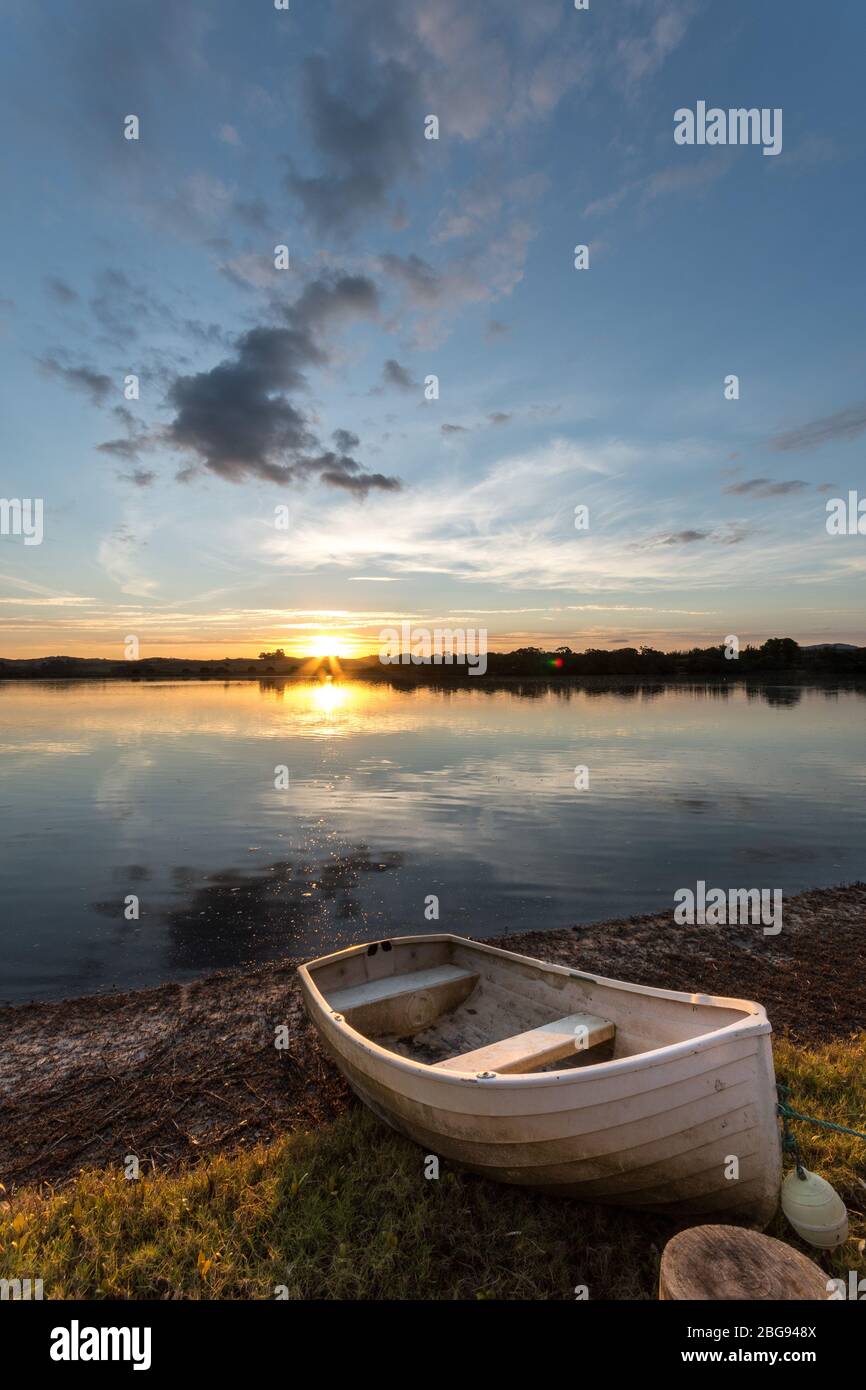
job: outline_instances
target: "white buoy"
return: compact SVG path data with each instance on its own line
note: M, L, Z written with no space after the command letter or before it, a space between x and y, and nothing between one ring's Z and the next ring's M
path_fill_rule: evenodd
M790 1172L782 1184L781 1204L784 1214L797 1233L808 1243L821 1249L831 1249L845 1242L848 1236L848 1214L843 1201L831 1184L819 1176L803 1168L802 1179L794 1169Z

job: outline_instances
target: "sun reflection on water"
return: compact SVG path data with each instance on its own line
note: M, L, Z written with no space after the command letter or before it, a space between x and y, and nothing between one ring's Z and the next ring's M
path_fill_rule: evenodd
M330 682L325 682L309 688L311 701L315 709L326 716L332 716L350 701L350 689L347 685Z

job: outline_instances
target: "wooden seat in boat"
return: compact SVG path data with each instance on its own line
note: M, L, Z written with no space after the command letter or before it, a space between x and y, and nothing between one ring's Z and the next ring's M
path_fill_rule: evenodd
M450 1011L466 1000L478 983L479 975L460 966L446 964L401 974L386 975L334 991L328 995L328 1004L333 1011L344 1016L358 1031L370 1035L409 1035L430 1026L442 1013Z
M615 1024L592 1014L582 1013L568 1016L470 1052L436 1063L437 1069L469 1072L526 1073L614 1038Z

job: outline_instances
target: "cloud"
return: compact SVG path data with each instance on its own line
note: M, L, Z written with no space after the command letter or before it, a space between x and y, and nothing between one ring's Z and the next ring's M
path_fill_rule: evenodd
M401 365L396 359L387 359L383 366L382 375L384 385L404 391L416 391L420 389L419 385L413 378L409 369Z
M439 275L430 264L415 254L404 257L391 253L386 253L380 259L383 271L408 289L416 300L425 303L434 303L442 294L442 283Z
M403 48L414 39L417 46L414 56L428 110L439 113L444 133L467 142L548 118L570 90L584 83L592 72L592 54L587 37L556 2L533 0L532 5L494 6L488 3L470 4L463 0L437 0L436 6L399 0L395 13L405 15L401 38ZM561 26L562 32L555 40L553 34Z
M820 168L840 157L840 151L833 138L810 133L796 145L786 144L779 158L769 162L772 169L778 168L799 173Z
M729 523L723 526L703 528L685 528L679 531L658 534L630 543L629 549L640 550L649 550L661 547L674 547L689 546L702 542L708 542L715 545L730 546L741 544L752 535L751 529L741 524Z
M149 598L158 587L157 581L149 579L141 573L138 564L138 553L147 543L146 537L149 527L141 526L137 536L128 523L122 523L100 542L97 551L97 560L112 580L126 593L135 597Z
M116 389L116 384L109 376L88 365L69 366L61 362L53 354L37 359L38 366L48 375L54 376L62 380L73 389L85 392L96 405L103 406L110 393Z
M799 492L807 488L809 484L801 480L775 481L765 478L754 478L729 485L723 489L725 494L736 495L751 495L761 497L784 496Z
M507 335L510 331L510 326L501 321L496 319L490 319L486 327L485 335L488 339L492 339Z
M271 225L273 218L271 211L267 203L259 198L244 199L236 198L233 204L233 211L239 220L256 231L264 230Z
M139 445L132 439L118 438L101 443L97 447L98 451L131 461L136 460L138 456Z
M710 532L705 530L686 529L682 531L664 536L658 538L657 543L664 545L673 545L690 544L705 540L710 536Z
M306 387L306 371L330 361L324 338L328 330L344 318L376 316L379 299L373 282L358 276L327 274L308 284L294 303L283 308L284 325L257 326L238 337L233 356L207 371L176 377L167 394L176 413L164 436L172 447L189 453L214 474L236 483L252 477L284 484L317 476L326 485L363 495L374 489L393 490L399 486L397 479L366 473L348 450L357 444L357 435L345 429L333 432L338 451L322 450L307 414L291 399Z
M650 176L642 184L644 200L648 202L669 194L699 189L716 181L727 173L732 165L729 158L721 156L716 158L706 158L698 162L669 167Z
M97 446L98 452L113 456L128 462L137 462L142 452L155 448L161 439L161 431L157 430L152 431L124 405L114 407L112 414L119 420L125 431L124 436L106 441ZM120 474L123 479L131 475Z
M78 293L58 276L45 276L46 289L51 297L60 304L67 305L78 302L80 297Z
M347 509L300 508L290 538L268 537L262 548L278 564L300 572L337 568L364 575L372 564L385 576L446 575L458 580L535 591L543 589L624 592L687 583L697 587L719 587L766 570L768 562L783 571L803 563L803 544L775 545L766 537L751 546L745 543L756 534L743 525L693 526L663 530L658 521L670 513L670 498L635 513L633 475L669 456L669 448L640 452L615 441L589 449L560 438L544 448L511 456L458 488L451 477L430 484L422 494L412 489L388 500L372 498L361 522ZM572 493L579 478L579 496L589 504L594 524L589 532L576 535L570 505L563 506L563 486Z
M242 147L242 142L236 128L231 123L225 123L220 126L218 134L220 141L228 145L238 148Z
M653 0L654 19L644 35L631 35L619 40L615 52L616 61L623 86L627 89L634 88L656 72L683 39L694 10L694 4L671 4L669 0Z
M826 443L853 440L866 431L866 404L861 404L813 421L792 430L780 434L771 440L771 447L780 452L786 452L816 448Z
M669 166L643 178L632 180L613 192L593 200L584 207L584 217L606 216L615 211L632 195L640 195L641 203L645 206L669 195L695 193L726 176L733 166L730 156L717 153L713 156Z
M95 318L111 340L122 342L137 338L139 326L158 324L162 326L164 321L160 305L147 289L134 285L124 271L109 266L98 274L96 289L90 300L90 308Z
M472 426L467 426L451 423L445 423L440 426L440 430L443 434L450 435L470 432L471 429L483 428L485 424L494 427L502 427L512 419L512 414L498 411L487 414L486 420Z
M608 195L591 201L584 209L584 216L590 216L605 215L615 210L623 201L635 184L629 184Z
M415 348L431 349L440 346L450 331L454 316L466 306L492 302L509 296L522 280L529 248L536 233L535 226L523 216L515 216L493 234L476 238L439 269L430 268L418 258L411 258L393 266L395 277L401 284L411 305L421 311L411 343Z
M335 73L323 57L308 58L303 71L301 95L305 122L322 165L320 174L305 177L292 166L286 180L288 188L299 200L307 218L318 233L349 235L368 215L385 208L394 182L415 169L423 135L423 113L417 101L417 83L411 70L392 58L365 71L347 65L344 75L345 91L334 90Z
M353 468L358 466L353 461L341 458L334 461L334 467L323 468L320 474L320 480L333 487L340 488L360 496L366 496L371 490L384 491L397 491L402 487L399 479L379 473L355 475L345 470L348 463Z
M145 487L149 486L156 480L157 474L153 471L141 468L136 468L130 473L117 475L121 480L129 482L138 487Z

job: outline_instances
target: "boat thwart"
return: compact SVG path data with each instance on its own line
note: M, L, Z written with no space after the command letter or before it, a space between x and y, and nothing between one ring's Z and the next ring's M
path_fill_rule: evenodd
M307 1007L325 1049L361 1099L386 1121L431 1152L494 1180L540 1188L553 1194L682 1214L729 1213L766 1224L777 1205L781 1163L769 1021L759 1003L673 991L607 979L446 934L405 937L350 948L301 966L299 973Z

